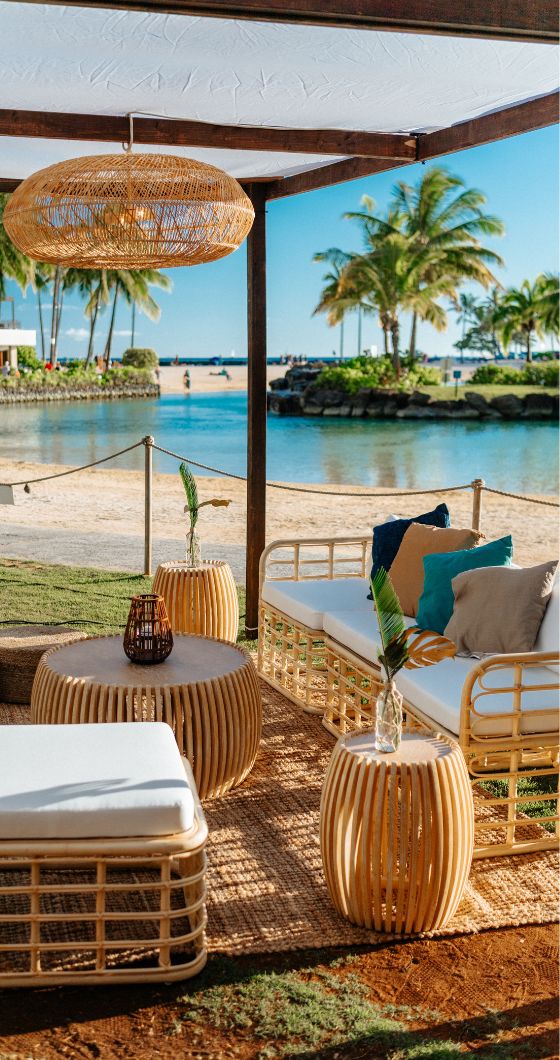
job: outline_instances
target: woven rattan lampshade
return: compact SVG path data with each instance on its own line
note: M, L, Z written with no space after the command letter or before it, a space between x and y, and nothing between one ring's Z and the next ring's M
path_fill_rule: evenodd
M168 155L126 152L118 155L88 156L65 161L40 170L22 182L12 195L4 212L4 225L11 240L24 253L35 260L81 268L139 268L193 265L218 259L234 251L247 236L255 217L251 202L237 181L220 169L191 159Z

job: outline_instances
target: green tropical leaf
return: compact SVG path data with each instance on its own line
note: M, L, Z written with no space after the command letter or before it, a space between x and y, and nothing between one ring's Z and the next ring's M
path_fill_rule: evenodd
M197 487L195 479L187 464L181 463L179 467L179 472L185 492L187 500L187 504L186 509L189 514L191 527L191 531L194 530L198 518L199 504Z
M385 670L389 681L405 665L408 659L407 631L405 625L403 612L398 598L388 573L381 567L371 580L371 589L377 616L383 652L379 652L379 661Z

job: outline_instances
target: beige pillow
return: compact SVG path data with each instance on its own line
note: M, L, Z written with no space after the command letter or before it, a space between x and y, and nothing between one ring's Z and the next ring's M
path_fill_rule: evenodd
M552 592L558 561L550 561L532 568L490 567L463 572L453 579L452 586L455 598L454 610L444 634L456 644L459 655L529 652L533 650L548 601Z
M424 578L423 558L429 554L445 553L472 548L477 544L483 535L469 529L440 528L413 522L405 533L397 555L390 568L390 577L405 615L415 617L417 613L419 600L423 590Z

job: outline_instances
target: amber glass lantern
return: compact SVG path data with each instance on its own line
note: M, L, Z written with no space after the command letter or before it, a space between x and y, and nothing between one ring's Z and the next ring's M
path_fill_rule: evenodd
M125 653L132 662L146 665L161 663L169 656L173 646L173 636L163 596L155 594L141 594L132 598L123 644Z

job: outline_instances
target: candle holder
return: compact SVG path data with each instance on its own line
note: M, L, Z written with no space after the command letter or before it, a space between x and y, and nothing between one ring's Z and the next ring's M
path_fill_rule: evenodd
M151 665L163 662L169 655L173 646L173 637L164 599L158 594L143 594L132 597L123 643L125 653L132 662L140 664Z

